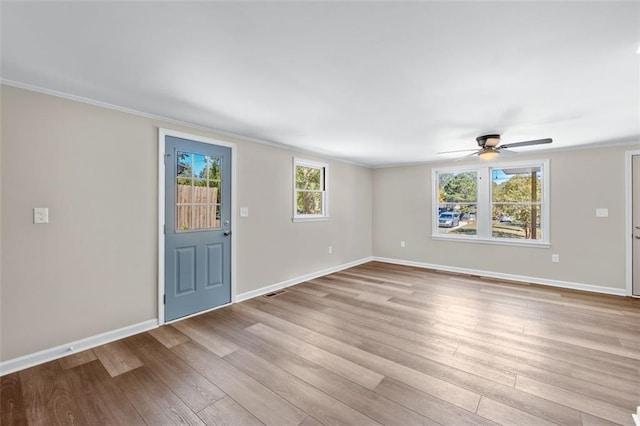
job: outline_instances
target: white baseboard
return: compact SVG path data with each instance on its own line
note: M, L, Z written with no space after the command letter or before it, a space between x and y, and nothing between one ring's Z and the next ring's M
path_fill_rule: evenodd
M0 362L0 376L8 374L31 367L89 349L158 327L158 323L157 319L152 319L147 321L106 332L86 338L12 359L6 361Z
M236 295L236 302L240 302L285 288L307 281L327 275L336 272L363 264L374 260L373 256L354 261L308 274L277 283L255 290L239 294Z
M374 256L371 260L381 262L422 268L450 272L481 276L489 278L493 278L526 283L537 284L570 289L621 296L626 296L626 289L622 289L579 283L525 276L465 268L443 265L431 264L420 262L398 259L379 257Z

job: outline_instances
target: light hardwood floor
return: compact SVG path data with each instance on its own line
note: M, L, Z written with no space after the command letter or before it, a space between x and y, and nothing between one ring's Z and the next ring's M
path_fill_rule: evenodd
M110 424L134 425L195 424L236 425L453 425L590 425L633 424L631 414L640 403L640 300L498 281L373 262L295 286L275 297L261 297L182 321L62 359L1 377L1 425Z

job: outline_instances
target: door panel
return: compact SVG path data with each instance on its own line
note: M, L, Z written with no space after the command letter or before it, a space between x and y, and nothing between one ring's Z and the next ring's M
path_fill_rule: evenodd
M632 236L632 291L633 295L640 296L640 155L633 155L632 160Z
M165 286L165 320L168 321L229 303L231 299L230 267L231 261L231 240L228 232L231 228L231 181L231 148L223 147L170 136L165 136L165 143Z

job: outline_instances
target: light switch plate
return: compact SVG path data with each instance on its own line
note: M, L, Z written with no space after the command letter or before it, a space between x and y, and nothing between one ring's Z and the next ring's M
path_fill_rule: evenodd
M249 211L248 207L240 207L240 217L248 217L249 215Z
M44 224L49 223L48 212L48 208L34 208L33 211L33 220L34 224Z
M608 209L606 208L597 208L596 211L596 217L608 217Z

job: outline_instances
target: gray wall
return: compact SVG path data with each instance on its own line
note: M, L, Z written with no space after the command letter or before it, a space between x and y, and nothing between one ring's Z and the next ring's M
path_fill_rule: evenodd
M370 256L372 244L372 170L365 168L177 126L133 115L2 85L1 175L2 237L0 316L0 360L6 360L157 317L157 148L158 126L237 143L237 205L250 207L249 218L237 218L237 292L243 293L286 280ZM311 223L292 223L292 156L328 162L330 167L330 221ZM34 225L31 220L33 207L49 207L50 224ZM333 245L333 255L327 253L327 245Z
M2 85L0 164L1 187L0 328L0 360L6 360L157 317L157 140L158 126L237 143L237 206L250 207L250 217L237 219L237 292L242 293L373 255L382 257L624 289L624 237L624 152L639 145L566 151L519 158L551 158L551 248L512 247L431 240L431 164L371 170L271 146L252 143ZM326 222L292 223L292 156L330 163L330 220ZM36 225L32 223L32 207L50 207L50 225ZM609 218L595 218L596 207L609 208ZM551 264L551 252L560 254L561 263ZM326 253L329 245L333 246L333 255ZM406 240L406 248L400 248L400 240Z
M375 256L470 269L621 289L625 289L625 221L624 154L626 150L637 149L638 145L550 152L533 156L519 155L517 160L550 158L550 248L519 247L435 240L431 239L432 200L431 195L431 170L438 165L424 165L374 169L373 193L374 237L373 251ZM595 210L599 207L609 208L609 218L595 218ZM560 263L551 263L551 253L560 254ZM400 240L406 240L406 248L400 248ZM440 166L451 166L456 164L449 163Z

